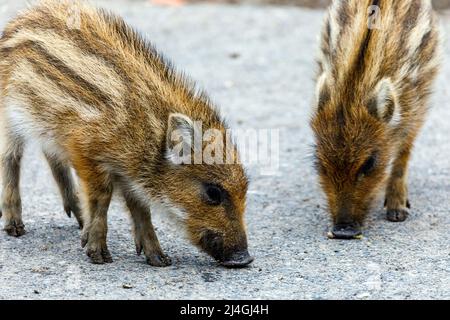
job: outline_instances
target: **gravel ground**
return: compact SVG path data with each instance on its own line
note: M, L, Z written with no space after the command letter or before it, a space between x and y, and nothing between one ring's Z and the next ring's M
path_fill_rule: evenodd
M263 176L257 167L249 168L252 178L247 215L250 249L256 260L250 268L242 270L223 269L184 240L177 226L161 214L154 219L162 246L174 261L174 266L163 269L152 268L135 255L129 220L122 204L115 200L110 208L108 241L115 263L101 266L90 264L79 244L79 231L63 212L59 196L48 169L36 147L31 147L24 160L22 186L24 219L28 232L23 238L13 239L0 232L0 299L24 298L31 299L207 299L413 299L450 298L450 231L449 196L450 184L449 95L450 65L446 62L438 83L429 120L418 142L411 165L410 192L414 209L409 220L402 224L389 223L384 218L381 199L368 221L363 241L348 241L327 240L326 234L329 224L324 202L308 157L312 140L308 124L313 88L314 55L323 12L294 8L206 5L171 7L154 7L137 2L127 4L115 0L108 5L145 33L169 57L203 86L220 106L234 128L280 129L280 170L276 176ZM3 24L23 3L4 1L0 3L0 20ZM442 20L446 30L450 29L449 17ZM450 52L447 47L445 54L448 59Z

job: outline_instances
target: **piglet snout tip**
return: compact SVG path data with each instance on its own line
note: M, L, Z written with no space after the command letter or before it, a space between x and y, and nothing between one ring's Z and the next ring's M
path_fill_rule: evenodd
M242 268L246 267L251 264L254 260L254 258L250 256L249 252L247 250L234 253L229 257L223 261L221 263L222 266L229 268Z
M338 239L350 240L353 239L359 239L362 237L362 233L361 228L359 225L355 224L336 224L332 229L330 235L331 233L331 238Z

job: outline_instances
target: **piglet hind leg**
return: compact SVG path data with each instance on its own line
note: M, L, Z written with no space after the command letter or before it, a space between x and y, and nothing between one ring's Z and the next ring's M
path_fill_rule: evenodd
M79 201L75 187L72 174L69 165L63 161L62 161L56 156L44 151L44 154L51 169L54 178L59 188L63 201L64 209L67 215L71 218L72 212L75 217L81 230L83 228L83 224L81 211Z
M86 249L86 253L90 259L92 263L97 264L112 263L112 258L107 246L107 213L111 199L113 190L112 184L107 174L86 162L83 166L84 169L78 171L85 195L86 205L86 211L84 217L84 225L82 233L81 246Z
M149 207L143 204L130 193L124 192L124 197L132 218L135 240L137 254L140 255L143 251L148 264L157 267L166 267L171 265L172 263L171 259L163 252L151 221L151 213Z
M410 204L408 197L407 179L408 163L410 156L410 152L411 148L409 144L401 150L394 162L390 178L387 185L385 205L387 212L387 220L394 222L402 222L406 220L409 214Z
M9 135L4 136L5 142L5 146L1 156L1 164L3 189L2 196L2 206L0 216L3 216L4 222L4 229L9 236L19 237L25 234L25 229L22 220L22 208L19 184L20 178L20 168L24 145L22 140L17 137L15 138Z

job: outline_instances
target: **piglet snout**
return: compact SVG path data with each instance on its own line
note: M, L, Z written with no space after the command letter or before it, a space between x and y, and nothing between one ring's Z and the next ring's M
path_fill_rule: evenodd
M225 258L223 262L221 262L222 265L228 268L242 268L247 266L253 262L254 258L250 256L248 250L242 250L244 251L239 251L232 254L228 257Z
M361 228L360 224L354 223L348 223L346 224L337 224L333 226L331 233L333 238L338 239L345 239L347 240L356 239L362 235Z

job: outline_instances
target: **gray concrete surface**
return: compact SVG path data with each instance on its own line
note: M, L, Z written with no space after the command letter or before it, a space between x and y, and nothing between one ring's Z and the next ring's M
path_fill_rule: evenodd
M323 12L292 8L203 5L176 7L154 7L137 3L123 5L122 1L104 2L112 9L121 14L132 24L144 32L162 51L208 90L234 128L277 128L281 130L281 168L278 176L261 176L257 168L250 168L252 178L247 215L250 249L256 259L251 268L240 270L223 269L184 240L177 226L160 213L155 221L162 246L173 259L174 266L164 269L151 268L135 255L129 220L123 205L115 200L110 211L108 241L115 263L101 266L90 264L79 244L79 231L63 212L60 199L47 167L35 146L31 147L25 157L22 185L24 219L28 233L20 239L10 238L0 232L0 299L24 298L29 299L205 299L413 299L450 298L450 169L449 108L450 50L446 47L444 68L438 83L429 120L418 142L411 165L410 184L411 201L414 209L409 220L402 224L389 223L384 218L381 199L367 223L364 240L348 242L326 239L329 223L322 194L318 188L309 158L312 139L308 121L313 90L313 60ZM23 3L4 1L0 3L0 20L2 24ZM450 19L443 18L444 29L450 31Z

